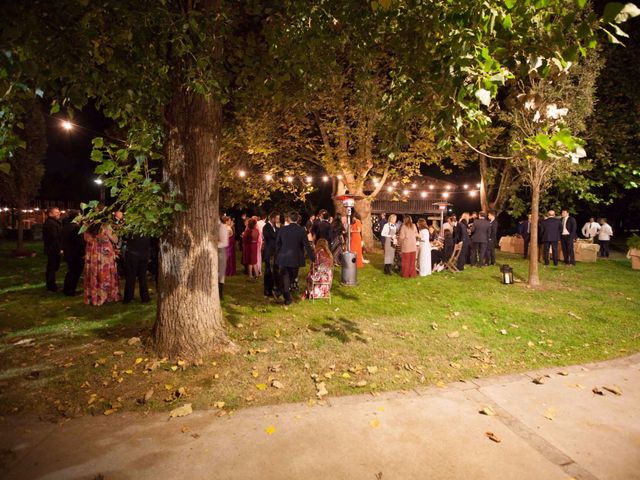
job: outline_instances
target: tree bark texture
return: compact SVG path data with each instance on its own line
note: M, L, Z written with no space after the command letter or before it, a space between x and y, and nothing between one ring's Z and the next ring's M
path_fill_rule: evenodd
M217 283L217 243L219 219L218 185L222 122L220 102L177 88L166 113L168 134L163 172L164 180L177 190L179 199L187 205L187 211L178 213L169 231L160 241L160 252L157 319L152 332L153 345L158 355L196 361L210 354L225 351L235 351L236 347L228 338L224 328Z
M361 200L357 200L355 208L359 215L362 223L362 237L366 251L370 252L373 250L375 242L374 241L372 215L372 202L369 198L365 198Z
M529 244L529 261L528 284L533 287L536 287L540 285L539 274L538 270L539 266L538 259L538 239L539 217L540 185L540 183L533 182L532 188L531 207L530 243Z

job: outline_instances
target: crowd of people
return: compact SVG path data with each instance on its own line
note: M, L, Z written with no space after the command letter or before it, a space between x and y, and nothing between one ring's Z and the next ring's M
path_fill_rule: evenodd
M67 265L67 272L64 279L63 288L64 295L77 296L80 277L84 274L83 294L85 304L100 306L104 303L122 301L127 304L133 300L136 282L138 283L141 302L146 303L150 301L147 279L147 271L155 272L152 251L153 247L151 238L142 236L129 236L119 237L118 232L123 224L123 212L116 212L109 221L91 224L84 233L80 234L81 225L75 220L80 212L76 210L69 210L63 219L59 208L54 207L47 209L47 217L43 226L44 251L47 257L45 278L47 291L57 292L56 273L59 269L62 259ZM120 294L120 279L125 276L124 296Z
M545 265L549 265L551 260L556 267L559 262L558 244L560 244L565 264L573 266L576 262L574 248L574 244L578 238L577 221L570 213L568 209L563 209L559 219L554 210L549 210L544 218L539 221L538 228L538 238L539 252ZM595 217L591 217L581 230L583 237L588 241L599 244L599 257L608 258L610 254L609 244L613 234L613 229L607 222L607 218L600 218L597 223ZM524 258L528 257L529 247L531 239L531 214L518 223L517 235L524 239Z
M285 306L293 302L292 292L300 291L298 280L300 268L305 267L307 257L311 262L302 297L312 299L329 297L333 276L333 267L340 265L342 253L347 250L355 253L357 267L362 268L365 263L362 235L363 226L358 214L354 211L347 226L347 218L339 213L332 218L324 208L302 225L300 214L294 211L284 214L274 212L267 217L242 215L234 220L226 215L221 216L218 234L218 288L220 299L224 298L225 278L238 274L237 262L238 256L244 272L253 283L262 277L264 296L278 298L283 297ZM157 270L157 244L149 237L120 235L124 221L122 212L115 212L109 221L92 224L80 235L80 225L75 219L80 213L71 209L62 220L60 209L48 208L43 230L44 249L47 257L46 288L52 292L57 292L56 275L62 260L68 264L62 291L67 296L76 295L80 277L84 274L84 302L93 306L121 300L126 303L133 301L136 282L139 286L140 299L144 304L150 300L146 275ZM468 265L480 267L495 265L498 227L495 211L450 215L441 228L420 217L415 224L411 215L380 215L374 230L379 234L384 254L384 275L392 275L396 270L405 278L428 275L446 269L461 271ZM575 266L574 243L578 235L576 219L564 208L559 219L551 209L539 223L538 240L542 259L547 266L551 262L558 264L558 243L562 248L564 263ZM580 231L586 239L600 243L600 256L608 257L612 228L603 217L598 223L592 217ZM528 255L531 236L531 215L518 224L517 235L523 238L525 259ZM124 295L120 295L119 280L125 276Z

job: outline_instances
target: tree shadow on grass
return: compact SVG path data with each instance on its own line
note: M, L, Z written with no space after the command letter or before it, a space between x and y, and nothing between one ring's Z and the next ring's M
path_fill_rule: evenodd
M310 326L309 329L318 332L322 332L330 338L334 338L343 343L348 343L354 340L365 343L368 341L362 335L362 331L357 323L344 317L341 317L336 319L328 317L321 325Z

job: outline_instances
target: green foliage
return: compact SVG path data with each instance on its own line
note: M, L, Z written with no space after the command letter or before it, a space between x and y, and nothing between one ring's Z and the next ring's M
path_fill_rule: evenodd
M636 234L632 234L627 240L626 243L628 248L631 249L640 249L640 236Z
M125 212L125 221L122 227L123 233L156 236L161 236L170 225L175 212L182 211L187 207L178 201L175 191L169 190L167 186L157 180L159 176L156 168L149 167L151 161L160 161L161 156L149 149L153 144L153 138L147 136L148 144L130 144L124 145L111 142L105 143L103 138L99 137L93 140L94 148L90 158L99 164L94 171L103 179L103 186L116 201L106 208L94 201L82 205L82 232L91 224L111 221L112 213L119 210ZM137 134L138 139L143 138Z

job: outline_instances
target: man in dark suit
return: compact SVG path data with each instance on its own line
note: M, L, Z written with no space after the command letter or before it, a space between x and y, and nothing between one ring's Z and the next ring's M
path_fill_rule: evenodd
M292 297L290 291L292 279L297 279L298 269L305 265L305 250L311 261L315 262L315 255L309 243L305 229L298 224L299 216L297 212L292 212L289 214L290 224L283 227L278 231L276 239L276 256L282 283L282 291L285 301L285 305L290 305L292 302Z
M78 282L83 270L84 266L85 243L82 235L78 234L81 226L73 221L80 212L77 210L70 210L62 223L63 224L61 233L62 239L63 258L67 265L67 272L64 280L63 291L64 295L69 296L75 295Z
M330 246L332 242L332 232L331 225L328 221L329 215L327 210L323 209L319 211L318 216L311 227L311 231L313 235L314 241L321 239L326 239Z
M543 248L543 257L545 265L549 265L549 250L551 247L554 266L558 266L558 243L561 239L562 223L555 215L555 210L550 210L546 218L541 223L541 233Z
M61 212L58 207L51 207L47 209L47 218L43 225L43 234L44 252L47 256L46 274L45 275L47 291L57 292L56 277L56 273L60 266L62 250L62 225L60 221Z
M563 209L561 212L562 231L561 238L561 243L564 260L565 265L575 266L574 242L577 238L577 223L574 217L570 216L568 209Z
M471 240L469 236L468 230L469 212L462 213L460 220L456 224L454 231L454 242L457 243L461 242L463 243L457 263L457 267L460 271L464 270L464 267L471 244Z
M124 257L125 285L123 303L127 304L133 300L135 288L136 278L139 285L139 290L142 303L148 303L150 299L147 282L147 271L149 260L151 241L150 237L142 236L132 236L125 239L125 253Z
M489 239L487 245L486 260L488 265L495 265L496 262L495 257L495 249L497 241L498 223L496 217L496 211L491 209L488 213L488 218L490 225L489 235Z
M472 264L481 267L485 265L487 245L490 237L490 231L491 227L490 223L486 218L485 212L479 212L478 217L472 224L470 229L471 231L472 253Z
M528 255L528 250L530 241L531 233L531 215L529 214L526 219L522 220L518 225L517 230L517 234L523 238L524 245L524 249L523 258L527 259Z
M266 222L262 230L263 242L261 255L265 263L264 274L264 295L267 296L277 295L277 280L276 245L277 234L279 229L275 226L280 215L276 213L271 213Z

